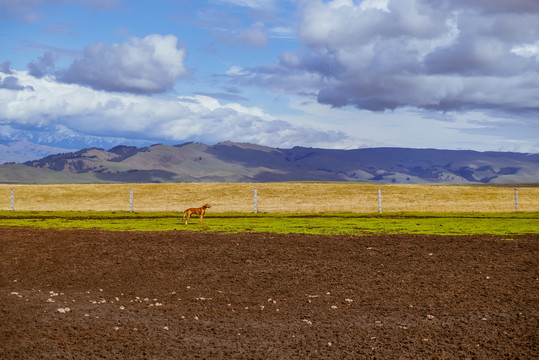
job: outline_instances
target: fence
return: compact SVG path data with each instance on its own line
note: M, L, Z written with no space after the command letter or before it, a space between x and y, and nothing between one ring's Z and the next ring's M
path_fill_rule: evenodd
M98 184L76 185L0 185L0 210L30 211L181 211L187 207L200 206L205 203L211 203L213 212L272 212L295 213L350 212L367 213L382 212L509 212L520 211L524 212L539 211L539 187L523 187L516 190L512 187L445 185L386 185L355 183L260 183L254 184L208 183L188 184Z

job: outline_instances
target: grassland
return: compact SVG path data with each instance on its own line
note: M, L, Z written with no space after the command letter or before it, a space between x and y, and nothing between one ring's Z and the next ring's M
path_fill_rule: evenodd
M382 233L471 234L539 234L539 187L523 187L518 189L519 213L515 213L515 191L513 187L493 186L405 185L389 185L346 183L262 183L254 184L208 183L183 184L17 185L0 185L0 226L14 226L67 229L92 229L150 231L190 230L195 231L301 233L318 234L373 234ZM202 226L194 218L187 228L180 220L182 210L188 207L199 206L205 203L213 204ZM378 213L378 188L382 194L382 214ZM258 214L254 214L254 192L257 188L257 202ZM130 212L130 192L133 188L133 212ZM11 188L14 194L14 211L11 211Z
M233 212L248 213L254 211L254 189L257 188L258 202L258 211L264 213L378 213L378 189L381 188L383 213L408 212L515 212L515 187L490 186L434 185L385 185L358 183L199 183L192 184L180 183L178 184L86 184L32 185L0 185L0 210L11 210L11 188L14 193L14 211L130 211L130 189L133 189L133 210L139 212L173 212L208 203L212 205L211 211L221 213ZM518 189L519 211L526 212L539 212L539 186L533 187L522 187Z
M180 213L159 213L147 212L141 213L119 212L20 212L0 211L0 226L11 227L21 227L67 229L101 229L115 231L207 231L232 233L247 232L297 233L304 234L346 235L391 234L425 234L458 235L487 234L511 236L525 234L539 234L539 212L525 213L399 213L377 214L340 213L312 214L264 214L242 213L209 213L201 226L196 219L192 219L187 226L182 223Z

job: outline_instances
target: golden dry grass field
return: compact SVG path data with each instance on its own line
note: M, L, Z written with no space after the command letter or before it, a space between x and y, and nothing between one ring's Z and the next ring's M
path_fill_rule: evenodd
M176 183L172 184L128 184L18 185L0 184L0 210L11 210L11 189L13 189L14 211L130 211L130 189L133 189L133 212L182 211L188 207L197 207L209 202L212 206L211 212L254 212L254 189L257 188L257 206L259 212L278 213L300 213L345 212L370 213L378 212L378 189L381 189L383 212L515 212L515 187L444 185L387 185L356 183ZM518 191L518 210L524 212L539 211L539 187L520 187Z

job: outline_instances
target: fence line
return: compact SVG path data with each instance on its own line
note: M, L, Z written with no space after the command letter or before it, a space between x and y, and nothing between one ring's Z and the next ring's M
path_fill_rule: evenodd
M257 189L255 186L254 191L254 213L258 213L258 200L257 193Z
M133 188L130 188L130 212L133 212Z
M518 212L518 188L515 188L515 212Z
M381 213L382 213L382 200L381 189L379 186L378 191L378 212Z
M539 187L514 188L509 187L430 185L387 185L352 183L287 183L229 184L214 183L210 184L117 184L65 185L0 185L0 210L37 211L182 211L186 208L211 203L213 212L253 212L253 199L255 212L296 212L307 213L330 212L358 212L363 213L382 212L382 194L384 201L384 212L500 212L539 211Z

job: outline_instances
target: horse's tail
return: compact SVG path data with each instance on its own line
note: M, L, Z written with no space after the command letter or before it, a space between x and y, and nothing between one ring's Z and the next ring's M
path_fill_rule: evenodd
M185 220L186 214L187 211L184 211L183 214L182 220Z

